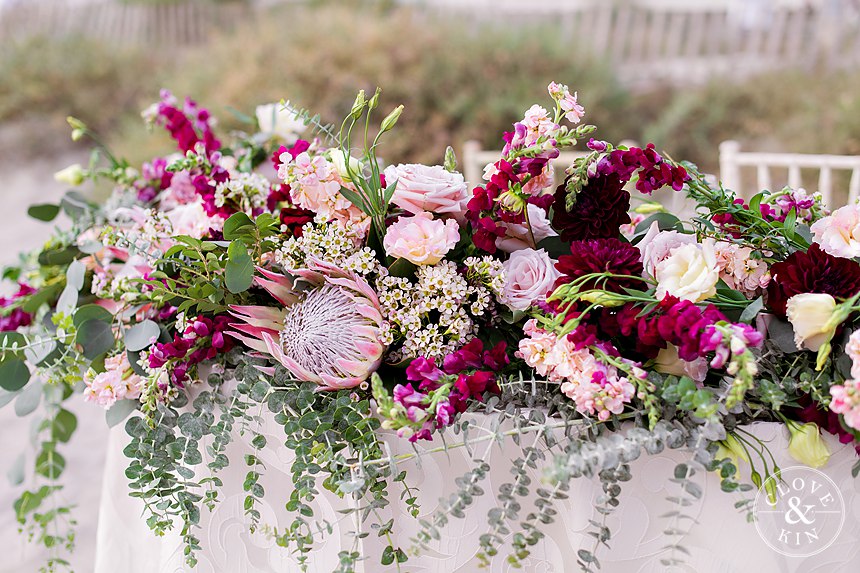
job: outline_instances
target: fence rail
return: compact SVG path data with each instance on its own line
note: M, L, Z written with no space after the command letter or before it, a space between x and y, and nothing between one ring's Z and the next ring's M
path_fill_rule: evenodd
M860 0L823 0L813 4L806 0L755 1L709 0L686 1L672 0L471 0L398 0L401 5L414 6L419 13L466 22L475 29L505 22L528 32L528 24L541 24L540 34L569 48L572 57L582 58L586 54L608 62L628 86L646 88L655 83L701 82L716 76L737 79L768 70L797 67L809 69L818 66L834 69L860 67ZM294 3L299 10L306 1L294 0L213 3L202 0L180 0L164 4L131 4L105 0L79 1L64 0L12 0L12 5L0 4L0 44L35 35L82 35L120 45L140 45L169 48L206 42L216 32L274 4Z
M214 32L228 28L249 16L253 9L249 5L241 3L214 3L195 0L162 4L130 4L108 1L76 3L59 1L27 1L0 9L0 44L22 40L35 36L64 37L69 36L81 36L121 46L145 46L155 48L170 48L204 43L209 40Z

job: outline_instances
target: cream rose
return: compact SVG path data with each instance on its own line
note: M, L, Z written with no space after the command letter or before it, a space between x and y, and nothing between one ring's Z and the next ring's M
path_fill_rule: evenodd
M450 249L456 245L460 238L458 222L450 218L446 221L434 220L432 214L424 211L410 217L401 217L389 227L383 240L383 245L387 254L392 257L405 259L417 265L430 265L438 263Z
M276 137L290 144L294 143L298 139L298 135L302 133L306 130L306 125L293 110L289 108L288 104L273 103L257 106L255 115L261 132L267 135Z
M828 216L816 221L811 227L815 242L819 244L824 251L833 256L848 258L854 258L860 256L860 205L854 204L841 207Z
M801 293L788 299L786 309L787 317L794 330L795 343L798 348L816 351L823 345L831 340L838 324L834 319L837 303L831 295L822 293Z
M637 245L641 255L644 272L647 276L655 276L657 266L671 254L677 247L688 244L696 244L696 237L691 234L686 234L675 231L660 231L657 221L651 224L646 234Z
M655 276L658 284L656 296L661 299L668 295L693 302L699 302L713 296L716 292L716 287L719 277L713 239L706 239L702 244L684 244L674 249L669 256L657 265Z
M501 301L507 306L515 310L525 310L531 306L533 302L541 300L552 290L555 282L560 274L555 268L555 262L543 249L537 250L529 248L514 252L504 264L506 279Z
M428 166L420 164L402 164L395 166L389 166L384 171L386 181L389 185L395 181L397 182L391 202L406 211L415 214L425 211L462 218L466 210L466 205L470 196L463 175L445 170L442 166Z

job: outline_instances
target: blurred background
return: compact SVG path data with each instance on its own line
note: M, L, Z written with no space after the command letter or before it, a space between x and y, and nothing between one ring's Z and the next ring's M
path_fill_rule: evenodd
M216 114L222 132L241 127L243 114L253 115L254 105L283 99L321 114L324 121L337 122L347 113L357 90L383 87L383 109L405 103L405 111L381 152L389 162L440 162L449 143L460 153L467 140L476 140L486 149L501 148L501 134L535 101L548 106L546 84L552 79L569 85L586 109L586 122L598 125L597 138L654 143L674 157L691 160L708 172L717 173L719 143L732 138L749 150L859 155L860 145L860 0L304 0L0 0L0 193L6 215L0 228L0 265L14 261L18 251L42 244L51 226L26 219L27 205L57 199L65 189L53 181L53 173L69 164L88 160L86 143L72 143L64 117L75 115L103 135L108 144L134 164L173 148L162 133L148 133L139 117L141 110L158 99L159 87L194 98ZM100 416L80 416L84 431L69 455L68 495L80 504L77 570L91 571L105 429ZM0 571L34 571L39 558L22 549L9 506L18 489L0 486L0 550L14 558L0 564ZM7 408L2 411L4 457L0 469L15 477L18 437L29 431Z

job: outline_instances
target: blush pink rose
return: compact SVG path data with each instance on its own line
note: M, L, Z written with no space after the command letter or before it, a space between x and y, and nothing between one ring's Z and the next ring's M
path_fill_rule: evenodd
M555 268L555 262L543 249L536 250L530 248L515 251L503 265L506 276L505 286L502 295L502 302L513 310L527 310L534 302L543 300L548 293L552 291L554 283L560 274Z
M387 255L396 258L403 258L417 265L432 265L438 263L445 255L451 249L456 245L460 238L458 223L454 219L442 220L434 220L432 214L428 212L421 212L410 217L401 217L389 227L383 240L383 245Z
M402 164L395 166L389 166L383 172L388 183L397 182L391 202L409 213L415 214L426 211L438 214L449 215L459 219L463 217L470 196L463 175L456 172L450 172L439 166L428 166L420 164Z
M841 207L828 216L817 221L810 227L814 237L814 242L818 243L824 251L831 255L846 258L854 258L860 256L860 205L854 204Z

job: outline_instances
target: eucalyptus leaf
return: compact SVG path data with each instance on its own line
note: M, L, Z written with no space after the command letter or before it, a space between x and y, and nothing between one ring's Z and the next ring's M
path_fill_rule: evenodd
M77 343L82 345L84 355L87 359L91 360L113 348L115 343L115 340L111 326L103 321L90 319L84 322L79 328L77 332L76 339Z
M79 291L83 288L86 274L86 266L78 260L75 260L70 263L66 273L66 281L68 286L72 286L75 290Z
M123 400L119 400L105 412L105 416L106 422L109 427L113 427L121 423L128 418L128 416L136 410L138 404L137 400L125 399Z
M10 484L13 486L17 486L23 483L25 476L25 454L22 452L16 459L14 463L9 468L6 474Z
M133 326L125 331L124 338L126 347L129 351L136 352L143 350L151 346L153 339L157 339L160 334L160 328L156 322L149 320L145 320Z
M73 322L77 328L78 327L88 320L100 320L109 324L113 322L113 314L105 308L99 305L93 304L86 304L88 305L83 305L76 310L73 318Z
M10 357L0 361L0 388L12 392L14 392L26 386L30 379L30 372L24 361L15 357Z
M759 313L764 307L763 297L760 296L748 305L741 314L739 320L740 322L751 323L757 317Z
M51 434L53 439L59 442L67 443L70 439L77 427L77 418L73 413L65 409L60 409L54 418L51 423Z
M71 316L75 310L78 300L79 293L77 288L72 285L67 285L62 292L56 306L56 312L65 314Z
M42 397L42 384L40 380L36 380L31 383L20 393L15 401L14 407L16 415L20 417L25 417L37 409Z
M227 289L232 293L236 294L248 290L253 283L254 273L254 263L245 246L241 241L234 241L228 249L228 260L225 267L225 281Z
M228 218L225 222L223 228L223 237L228 240L233 240L247 235L255 226L254 222L244 212L237 212Z

